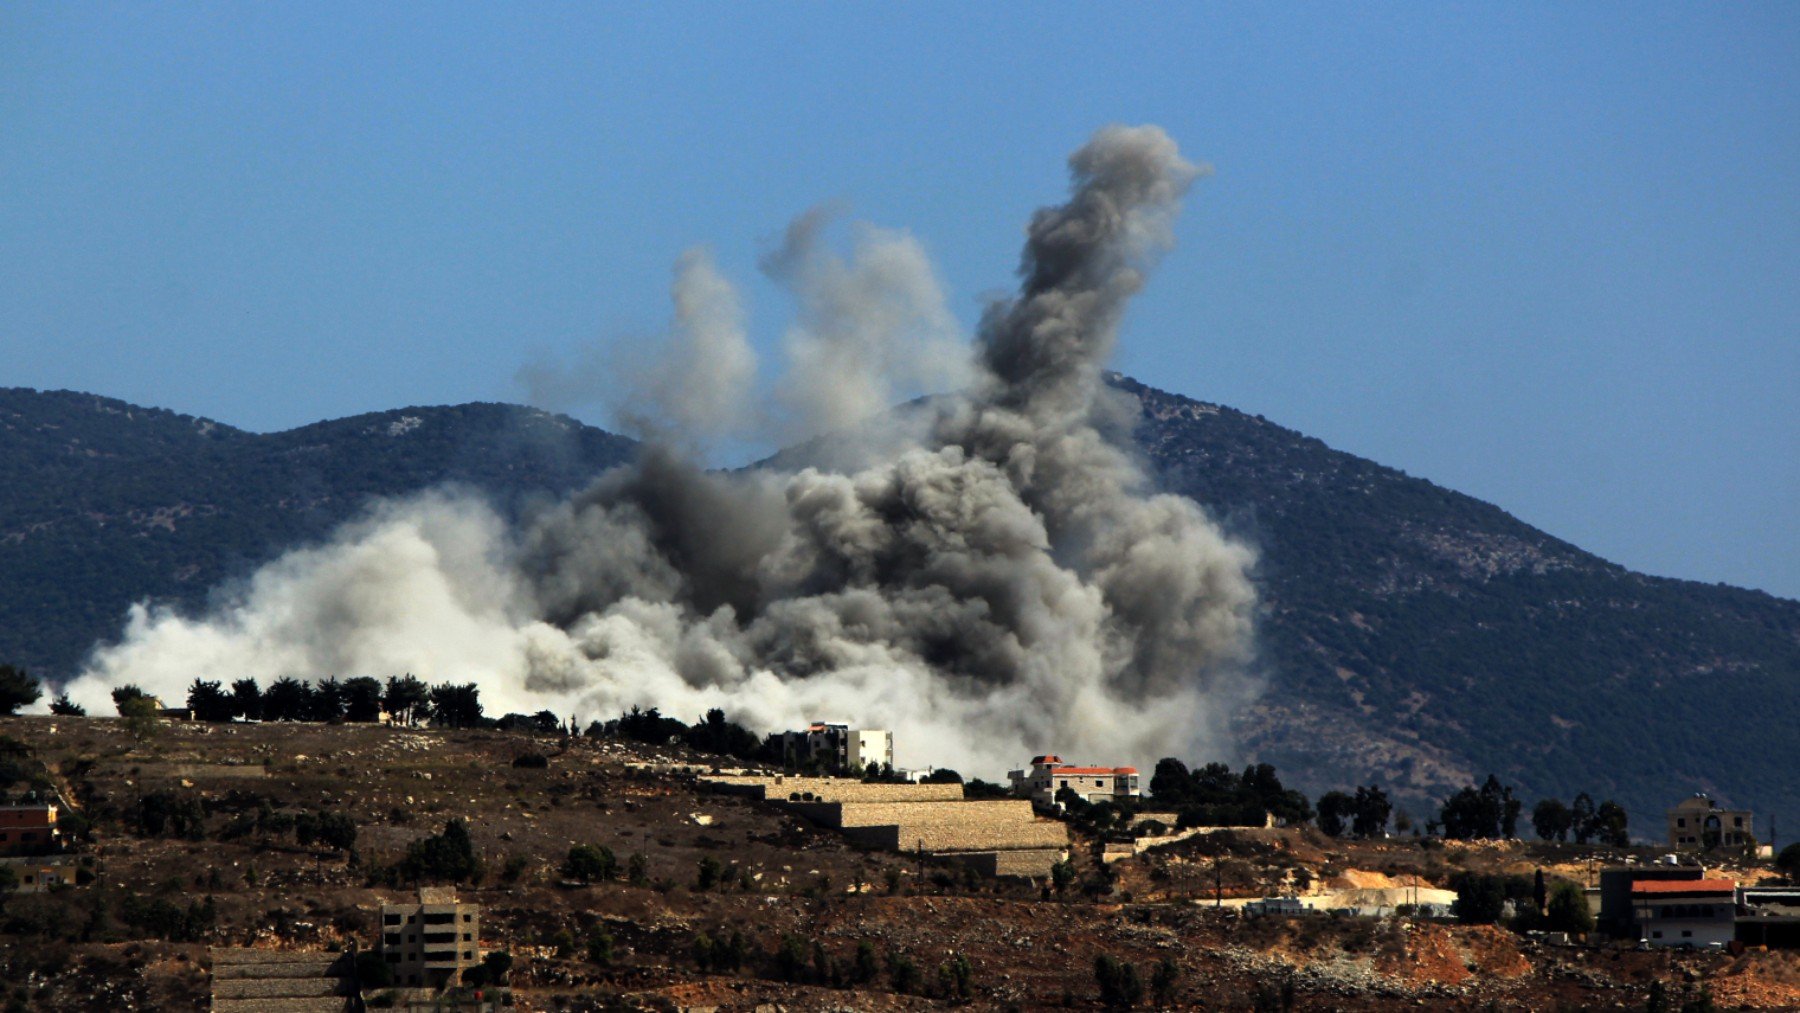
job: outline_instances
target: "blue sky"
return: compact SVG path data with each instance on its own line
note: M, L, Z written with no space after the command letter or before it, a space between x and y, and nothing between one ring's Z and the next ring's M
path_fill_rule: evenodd
M682 249L703 241L748 289L758 339L773 347L789 308L754 266L788 218L823 199L847 202L856 217L912 231L933 254L961 318L973 321L982 295L1010 287L1026 216L1065 190L1065 155L1104 122L1157 122L1217 171L1195 190L1174 251L1129 319L1119 367L1153 385L1229 404L1503 506L1529 522L1639 570L1800 593L1800 4L955 5L24 4L0 6L0 384L87 390L266 430L404 404L519 399L518 366L610 335L656 332L665 322L670 266Z

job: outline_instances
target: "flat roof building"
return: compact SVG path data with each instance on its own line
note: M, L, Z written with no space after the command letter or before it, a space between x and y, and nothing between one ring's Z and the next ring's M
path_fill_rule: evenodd
M383 904L379 950L391 968L396 986L440 988L461 983L463 972L480 964L483 956L480 941L479 905L457 902L454 889L423 887L418 890L418 904Z
M1703 793L1698 793L1666 811L1669 847L1676 850L1696 851L1722 847L1744 847L1755 844L1753 834L1754 822L1751 810L1724 809Z
M0 805L0 856L29 856L50 854L61 850L62 839L58 824L58 807L52 804Z

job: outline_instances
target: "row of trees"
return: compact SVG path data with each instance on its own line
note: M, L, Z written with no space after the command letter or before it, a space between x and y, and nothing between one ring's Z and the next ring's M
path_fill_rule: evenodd
M1340 791L1328 792L1319 798L1317 819L1319 828L1329 836L1339 837L1348 832L1358 837L1374 837L1384 832L1393 809L1392 805L1386 794L1377 786L1359 787L1351 794Z
M1625 846L1628 842L1628 816L1623 807L1609 800L1596 806L1591 796L1584 792L1577 795L1571 804L1566 805L1556 798L1542 799L1533 810L1532 823L1539 837L1544 840L1566 841L1572 837L1577 844L1584 844L1593 841L1616 846Z
M1260 826L1269 815L1293 826L1311 821L1315 813L1304 793L1284 788L1273 766L1267 763L1251 764L1240 775L1225 764L1214 762L1190 770L1181 760L1171 757L1157 761L1149 787L1158 804L1172 806L1180 815L1180 826Z
M1319 797L1316 810L1299 791L1285 789L1271 764L1252 764L1240 774L1217 762L1191 769L1172 756L1158 761L1149 786L1155 803L1178 811L1182 826L1260 825L1268 814L1291 826L1315 820L1320 830L1331 836L1375 837L1384 835L1396 811L1391 799L1378 785L1360 786L1351 791L1332 790ZM1482 785L1464 787L1444 802L1437 819L1427 821L1425 832L1454 839L1503 839L1516 837L1523 805L1513 789L1491 774ZM1584 792L1569 806L1554 798L1540 800L1532 814L1532 825L1543 840L1594 842L1621 847L1629 845L1628 816L1624 808L1611 800L1597 804ZM1403 812L1398 815L1402 832L1412 825Z
M396 722L410 725L425 722L448 727L480 727L485 721L476 683L430 685L410 674L386 679L385 684L373 677L331 678L312 684L288 676L278 679L265 689L253 678L238 679L227 688L221 682L196 679L187 694L187 705L196 720L221 723L240 720L374 723L385 712ZM146 696L137 686L123 686L113 691L113 699L122 714L127 700Z

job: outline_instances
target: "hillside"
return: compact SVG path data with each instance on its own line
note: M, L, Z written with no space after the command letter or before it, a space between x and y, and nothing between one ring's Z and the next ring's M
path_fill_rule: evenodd
M505 508L528 496L572 490L629 455L632 442L561 416L516 406L491 404L399 409L330 421L263 436L205 420L86 394L0 388L0 657L56 678L72 672L96 640L116 635L127 606L146 597L194 603L222 580L239 576L298 542L318 538L358 512L371 499L452 481L481 490Z
M1261 418L1120 380L1144 406L1139 440L1166 487L1206 503L1231 528L1260 547L1264 658L1273 684L1263 706L1240 722L1246 748L1314 787L1325 787L1349 771L1435 799L1491 770L1520 785L1526 798L1587 792L1624 803L1639 834L1658 834L1665 806L1696 790L1754 808L1792 826L1800 814L1800 786L1791 778L1791 745L1800 738L1800 604L1758 592L1636 574L1530 527L1492 505L1346 453Z
M1800 956L1792 952L1696 953L1544 945L1500 927L1407 917L1241 917L1241 902L1292 887L1325 896L1407 885L1433 890L1465 873L1570 879L1621 855L1585 846L1329 839L1312 827L1200 835L1106 865L1095 858L1097 841L1077 832L1066 890L1017 879L991 879L903 854L855 846L843 835L761 802L711 791L683 771L719 758L607 739L364 725L163 723L139 739L111 718L0 717L12 765L0 788L54 785L68 801L82 884L44 893L0 894L0 948L12 973L0 999L34 1012L203 1009L217 967L209 945L320 953L375 940L383 903L407 902L417 846L461 819L478 869L417 874L479 906L480 946L509 953L516 1011L781 1009L788 1011L1103 1008L1095 968L1099 956L1131 964L1143 987L1167 960L1166 994L1144 994L1136 1008L1534 1010L1645 1007L1651 981L1662 981L1679 1003L1708 990L1722 1008L1785 1009L1800 999ZM573 844L607 847L617 867L582 884L563 870ZM356 832L348 845L302 836L302 820L348 819ZM961 987L947 972L957 954L967 961ZM372 1009L387 993L371 983Z
M1245 748L1313 791L1370 778L1397 789L1412 811L1492 769L1533 797L1587 791L1625 803L1638 833L1655 833L1664 806L1695 789L1800 826L1800 788L1790 780L1785 746L1800 739L1800 604L1745 590L1636 575L1524 524L1496 507L1346 453L1265 420L1119 380L1144 406L1138 439L1167 488L1197 498L1261 551L1263 661L1271 682L1263 704L1239 722ZM0 655L54 676L70 672L93 641L113 634L128 603L146 596L192 601L294 542L317 537L376 497L452 480L482 489L504 505L572 488L630 453L631 442L561 417L503 404L399 409L264 435L89 395L6 390L0 403Z

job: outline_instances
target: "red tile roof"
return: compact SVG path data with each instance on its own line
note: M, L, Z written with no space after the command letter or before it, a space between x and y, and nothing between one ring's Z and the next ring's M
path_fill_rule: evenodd
M1691 894L1708 894L1729 893L1735 891L1737 883L1728 879L1701 879L1697 880L1654 880L1635 882L1632 887L1632 894L1678 895Z

